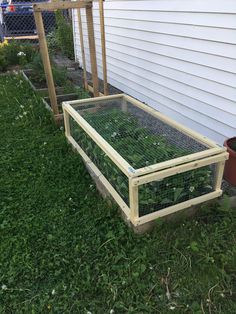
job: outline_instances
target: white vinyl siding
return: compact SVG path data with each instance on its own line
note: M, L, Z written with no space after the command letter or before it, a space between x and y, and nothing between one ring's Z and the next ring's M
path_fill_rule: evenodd
M225 138L236 136L236 0L230 0L182 0L124 1L108 0L104 2L107 55L108 80L112 85L133 96L189 127L222 144ZM98 4L94 2L94 19L98 69L99 77L102 78L102 63ZM77 17L74 13L75 57L81 62L81 55ZM86 26L85 11L81 10L83 22L87 67L90 72L90 62Z

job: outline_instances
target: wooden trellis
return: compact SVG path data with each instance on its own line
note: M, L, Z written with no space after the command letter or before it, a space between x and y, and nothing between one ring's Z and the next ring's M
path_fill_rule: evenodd
M96 47L94 33L93 14L92 10L93 6L93 0L81 0L77 1L65 1L43 2L33 4L34 15L37 32L39 41L40 51L44 68L51 106L56 120L62 116L59 113L57 99L49 55L42 16L42 11L52 11L70 9L77 9L78 15L78 19L82 52L83 73L84 87L91 92L96 97L100 95L99 90L99 83L97 70ZM93 87L88 85L86 70L86 63L84 51L83 35L80 11L81 8L84 8L86 12L87 28L88 33L89 45L91 68ZM106 64L105 41L104 16L103 11L103 0L99 0L101 33L103 64L104 92L105 96L108 94L107 87L107 71Z
M103 4L104 0L96 0L99 2L100 29L101 37L102 59L103 75L103 82L104 88L103 95L100 91L97 96L101 96L105 95L105 96L109 94L108 90L107 73L106 51L105 31L104 14L104 9ZM88 84L87 73L86 60L84 44L83 36L84 36L83 32L82 21L80 10L78 10L78 22L80 38L81 56L82 56L83 74L84 86L88 91L93 92L94 92L92 87ZM91 63L91 69L92 67L92 61Z

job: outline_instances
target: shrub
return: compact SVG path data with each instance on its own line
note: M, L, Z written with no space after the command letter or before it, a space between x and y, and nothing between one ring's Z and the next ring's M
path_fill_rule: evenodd
M90 98L90 96L89 92L84 89L80 87L76 87L78 88L75 88L77 96L78 94L78 99L83 99Z
M64 55L71 59L74 59L74 52L73 35L73 31L71 23L68 22L63 15L62 11L57 11L56 14L56 23L57 27L56 32L56 42Z
M4 42L0 44L0 70L3 71L7 70L8 67L18 65L23 66L27 63L31 62L37 52L37 49L33 46L29 44L21 44L15 41L14 40L9 43L6 39Z
M30 70L31 68L33 73L32 76L33 80L34 80L40 83L46 82L46 81L43 64L40 54L36 54L33 59L29 66ZM63 69L56 67L53 63L52 66L52 71L55 85L62 86L65 84L66 84L67 78L67 73L66 69L63 68Z
M46 37L48 49L49 50L49 54L55 53L58 50L60 50L60 47L57 39L57 35L56 30L49 32Z
M5 55L1 54L1 51L0 54L0 72L6 71L8 65Z

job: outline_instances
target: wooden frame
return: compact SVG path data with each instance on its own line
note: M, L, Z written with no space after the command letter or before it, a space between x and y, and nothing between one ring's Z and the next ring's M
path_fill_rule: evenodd
M3 38L6 40L38 40L38 36L36 35L27 35L25 36L7 36Z
M102 176L102 182L114 199L124 212L128 220L130 220L134 226L137 226L184 209L218 197L222 194L221 185L225 161L229 158L225 148L219 146L207 138L185 127L164 115L131 97L123 94L115 95L83 100L68 101L63 103L63 109L65 122L66 136L69 142L75 147L82 157L87 165L91 165L94 171ZM100 109L99 104L111 106L112 99L118 101L122 111L127 111L127 103L141 109L188 136L207 148L202 151L159 163L146 167L135 169L88 123L81 114L85 110L90 110L92 112ZM161 180L182 173L214 164L216 169L213 190L210 192L183 202L176 204L140 217L139 214L139 187L145 184ZM74 120L88 135L106 154L127 177L129 186L129 205L124 202L118 193L96 166L79 145L73 138L70 131L70 123L69 116L71 116ZM86 105L91 107L86 109ZM94 105L93 109L90 105Z
M97 67L96 54L94 32L93 19L92 8L93 4L93 0L82 0L78 1L61 1L47 2L37 3L33 4L34 15L37 32L39 41L40 51L43 63L45 73L52 110L54 114L56 120L61 118L61 115L59 113L56 94L55 88L49 56L42 16L42 11L51 11L69 9L78 9L79 27L82 27L80 14L79 10L83 7L86 11L87 25L89 41L90 59L91 64L93 85L92 89L94 96L99 96L99 84L97 71ZM83 57L84 75L84 81L85 87L88 91L89 89L87 82L86 70L85 61L85 57ZM81 40L83 43L83 34L81 34ZM103 15L100 19L104 22ZM103 37L105 41L105 37L103 36ZM105 48L105 42L104 45Z
M104 89L103 93L100 92L96 95L99 96L108 95L109 93L108 89L107 74L107 70L106 51L105 30L104 15L104 11L103 2L106 0L97 0L99 4L100 29L101 35L102 58L103 79ZM82 58L83 69L83 73L84 87L89 91L93 93L94 93L94 87L90 86L87 81L86 59L84 46L82 22L80 9L78 9L78 20L80 39L81 54ZM93 69L93 64L91 61L91 69ZM89 42L89 48L90 46L90 40ZM95 90L95 93L97 93L97 90ZM92 75L93 77L93 72Z
M79 1L61 1L45 2L37 3L33 4L33 6L34 12L51 11L70 9L78 9L82 8L91 7L92 0L89 1L83 0Z

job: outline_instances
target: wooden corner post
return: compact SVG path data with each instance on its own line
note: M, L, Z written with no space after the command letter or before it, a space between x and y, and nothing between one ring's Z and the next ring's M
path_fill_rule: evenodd
M136 187L133 183L133 178L129 178L129 193L130 217L131 222L132 222L135 226L139 217L139 207L138 194L138 190L139 188L136 184Z
M91 4L91 5L85 7L86 12L87 26L89 43L90 57L91 67L93 86L93 91L94 97L98 97L99 95L99 85L97 69L96 50L95 46L94 27L93 22L92 3Z
M224 173L224 169L226 160L225 160L218 162L216 165L216 169L215 178L214 187L215 191L217 191L221 189L223 175ZM227 154L227 158L228 160L228 156Z
M70 118L68 113L64 107L63 105L64 122L65 129L65 133L66 137L69 137L71 135L70 128Z
M34 15L35 21L38 37L41 55L45 73L48 89L51 105L54 115L59 115L57 100L55 88L54 83L51 66L49 56L47 44L45 34L42 16L42 12L40 11L35 11L34 9Z

